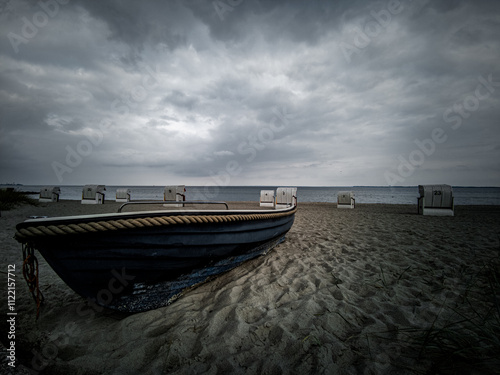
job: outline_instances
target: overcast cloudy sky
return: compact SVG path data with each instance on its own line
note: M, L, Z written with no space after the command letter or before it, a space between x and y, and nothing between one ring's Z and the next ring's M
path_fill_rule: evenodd
M291 185L295 186L406 185L445 183L456 185L500 186L500 1L428 1L424 0L344 1L183 0L173 1L154 1L0 0L0 183L68 185L93 183L115 185Z

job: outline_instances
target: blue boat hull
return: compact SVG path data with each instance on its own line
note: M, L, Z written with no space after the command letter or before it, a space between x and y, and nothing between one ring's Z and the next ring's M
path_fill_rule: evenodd
M272 248L281 242L293 224L294 212L290 214L256 220L231 221L219 223L195 223L166 226L137 228L131 230L107 231L102 233L80 234L61 236L44 236L32 241L32 245L40 252L47 262L68 286L83 297L88 298L105 307L126 312L139 312L166 306L176 299L187 289L191 288L235 267L248 260L267 253ZM59 225L71 223L63 220L56 220L43 224Z

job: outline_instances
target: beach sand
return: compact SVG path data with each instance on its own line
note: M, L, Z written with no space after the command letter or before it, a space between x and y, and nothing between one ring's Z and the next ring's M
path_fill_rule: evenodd
M453 372L456 365L464 373L495 373L500 367L498 359L486 359L466 365L458 354L466 355L472 349L450 356L455 335L463 341L483 335L476 356L488 354L488 345L498 345L498 321L492 326L491 319L498 318L499 292L498 288L500 245L500 206L457 206L454 217L432 217L416 215L416 205L357 205L354 210L340 210L330 203L300 203L294 224L285 241L265 256L257 258L188 292L170 306L142 313L127 315L92 306L66 286L40 256L40 286L45 298L39 320L35 319L36 307L22 276L21 246L13 238L15 224L32 215L54 216L116 211L118 204L110 202L102 206L87 206L75 201L64 201L37 207L25 206L0 214L2 277L5 289L7 265L16 264L16 318L15 345L18 368L12 372L3 359L1 370L15 374L41 373L56 374L180 374L188 373L229 374L241 373L254 374L356 374ZM1 342L8 346L6 318L4 314ZM1 306L7 312L7 293L2 293ZM259 203L247 203L238 205L254 209Z

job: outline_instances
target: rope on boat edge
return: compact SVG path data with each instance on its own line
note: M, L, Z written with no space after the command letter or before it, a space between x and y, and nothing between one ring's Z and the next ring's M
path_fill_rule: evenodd
M220 215L172 216L150 217L132 219L122 219L64 225L40 225L23 228L17 231L14 237L19 242L24 243L28 240L37 237L94 233L102 232L149 227L155 227L182 224L194 224L215 223L266 219L275 218L292 215L296 212L297 207L292 211L281 213L252 214L244 215Z

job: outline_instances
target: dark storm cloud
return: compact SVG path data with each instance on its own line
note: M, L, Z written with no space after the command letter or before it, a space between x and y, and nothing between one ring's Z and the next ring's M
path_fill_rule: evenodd
M456 184L499 184L498 165L499 150L500 72L497 61L500 55L500 3L493 1L346 1L324 2L280 1L266 2L254 0L208 2L193 0L165 2L46 0L38 3L18 0L4 2L0 15L0 127L2 154L1 170L3 180L30 183L84 183L88 179L103 179L105 183L137 184L127 168L145 184L161 184L173 179L190 184L217 184L217 177L232 172L230 184L360 185L411 184L441 182ZM407 173L400 173L402 160L413 169Z
M174 90L166 96L164 98L162 101L162 104L168 104L170 103L176 106L186 108L191 110L196 104L199 100L198 98L190 97L188 96L184 93L182 91Z

